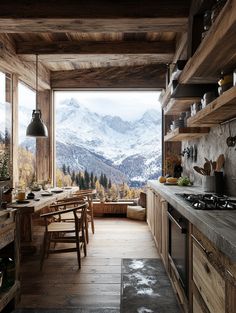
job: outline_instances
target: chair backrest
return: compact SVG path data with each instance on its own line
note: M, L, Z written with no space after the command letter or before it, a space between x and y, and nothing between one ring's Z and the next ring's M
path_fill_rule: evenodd
M85 211L88 207L88 203L87 202L83 202L83 203L78 204L76 206L68 208L63 208L62 210L62 205L60 204L56 204L49 207L52 209L50 212L46 213L40 215L40 217L43 217L45 221L46 228L50 221L55 220L61 221L60 220L62 215L66 213L73 212L75 220L78 221L79 219L78 213L80 213L80 217L83 222L84 222L85 215ZM63 206L66 206L68 204L63 204Z
M86 201L86 197L84 196L72 196L74 197L69 197L61 199L56 201L55 204L62 204L60 205L66 204L64 205L73 204L82 203Z

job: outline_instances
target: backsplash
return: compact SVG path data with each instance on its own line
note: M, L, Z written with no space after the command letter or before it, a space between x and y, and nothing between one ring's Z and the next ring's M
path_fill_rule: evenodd
M182 143L182 149L189 147L194 144L198 145L197 146L198 153L196 162L192 162L186 155L182 158L182 164L184 169L183 174L188 176L192 179L194 179L194 184L200 185L202 181L202 175L198 174L193 170L193 166L197 165L202 167L205 161L204 157L215 161L220 154L224 154L225 158L224 172L226 185L226 190L228 194L236 196L236 147L227 147L226 140L229 135L229 124L224 125L211 128L209 135L190 141L186 141ZM236 137L236 121L230 123L231 135Z

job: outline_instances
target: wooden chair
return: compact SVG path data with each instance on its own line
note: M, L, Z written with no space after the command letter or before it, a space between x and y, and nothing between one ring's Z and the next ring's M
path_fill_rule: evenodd
M87 253L86 248L86 242L84 226L85 224L85 214L88 207L88 203L83 203L73 207L65 209L61 209L61 205L54 205L49 208L54 211L40 215L44 218L45 226L45 230L43 246L40 267L42 269L45 257L52 253L56 253L77 252L78 267L81 268L81 250L83 247L84 255L85 257ZM62 221L63 215L68 213L73 211L74 218L72 222L66 222ZM75 243L75 247L67 248L56 248L56 243ZM51 243L55 243L53 249Z
M86 217L85 221L86 225L85 231L86 229L86 238L87 244L89 241L89 235L88 231L89 225L88 223L91 223L91 227L93 235L95 232L94 218L93 205L93 198L96 193L96 190L88 189L86 190L80 190L74 193L73 195L79 197L86 197L87 200L89 205L87 210L86 213Z
M55 205L59 206L60 209L65 209L73 207L75 207L80 204L86 202L86 197L84 196L79 196L75 195L75 196L58 200ZM70 222L74 220L74 217L73 212L69 212L62 215L64 216L61 217L61 221L70 221ZM87 214L88 208L85 213L84 223L86 236L86 241L88 244L88 239L87 241L88 235L88 216ZM50 206L53 207L53 206L54 205Z

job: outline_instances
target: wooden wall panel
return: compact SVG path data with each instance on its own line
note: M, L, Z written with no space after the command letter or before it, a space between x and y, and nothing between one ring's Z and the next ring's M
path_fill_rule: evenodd
M18 170L18 121L18 85L19 79L17 74L13 74L12 77L12 115L13 113L12 120L13 124L12 131L12 155L13 153L12 160L12 170L13 176L12 178L13 182L13 186L14 188L16 182L18 182L18 175L19 177Z

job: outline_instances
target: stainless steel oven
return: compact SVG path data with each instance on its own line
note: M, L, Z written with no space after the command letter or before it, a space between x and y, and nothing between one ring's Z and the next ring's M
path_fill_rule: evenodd
M188 220L183 217L180 213L169 204L168 203L168 208L169 230L169 253L173 266L174 264L174 269L177 274L178 279L185 292L186 296L188 296L188 261L187 263L188 257Z

